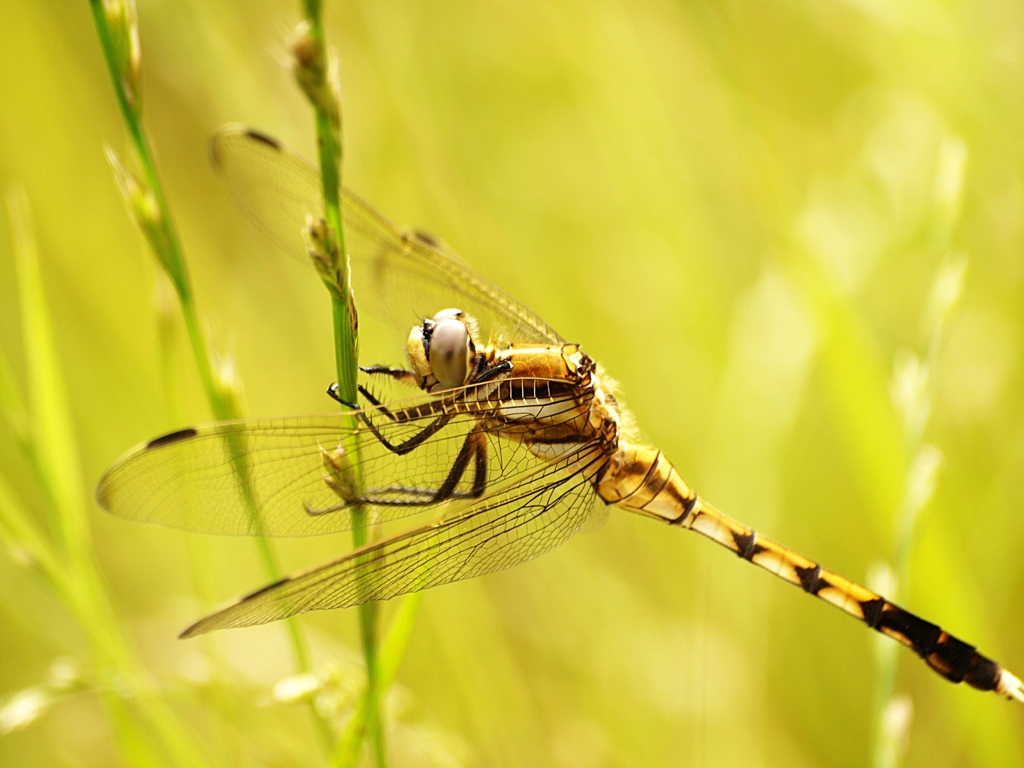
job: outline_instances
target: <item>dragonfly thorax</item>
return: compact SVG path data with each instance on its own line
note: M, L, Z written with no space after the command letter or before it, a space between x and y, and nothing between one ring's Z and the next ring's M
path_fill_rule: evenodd
M409 357L420 387L428 392L454 388L467 384L473 371L477 355L474 338L477 332L476 321L461 310L450 308L441 311L411 329L407 344Z

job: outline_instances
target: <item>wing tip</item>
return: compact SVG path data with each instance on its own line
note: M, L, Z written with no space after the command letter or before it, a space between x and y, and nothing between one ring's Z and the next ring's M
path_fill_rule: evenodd
M196 437L199 433L195 427L188 427L159 436L141 445L122 455L103 475L97 484L94 497L98 505L103 509L113 514L120 514L114 511L115 504L114 497L120 484L115 481L116 475L125 465L130 463L141 454L147 451L164 447Z
M97 504L103 509L108 512L112 512L110 497L110 484L108 480L110 473L108 470L101 478L97 485L94 496Z
M187 639L221 629L254 625L276 620L275 617L261 620L237 621L233 616L240 608L255 599L293 580L289 575L268 584L253 592L249 593L230 605L200 619L185 629L178 635L178 639Z
M285 148L281 142L270 135L249 126L238 123L229 123L217 129L211 138L208 145L208 154L210 163L216 168L223 168L222 149L222 141L237 136L243 136L272 149L277 152L284 152Z
M232 626L229 621L225 621L225 615L242 602L244 602L244 597L243 600L230 606L203 617L186 628L179 633L178 638L184 640L199 636L219 629L223 629Z

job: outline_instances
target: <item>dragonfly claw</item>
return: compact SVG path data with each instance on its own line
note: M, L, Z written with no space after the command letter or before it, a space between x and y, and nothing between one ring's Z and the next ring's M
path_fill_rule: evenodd
M358 410L359 406L355 403L349 402L342 398L339 392L339 385L335 382L330 385L327 389L327 394L337 402L352 410Z

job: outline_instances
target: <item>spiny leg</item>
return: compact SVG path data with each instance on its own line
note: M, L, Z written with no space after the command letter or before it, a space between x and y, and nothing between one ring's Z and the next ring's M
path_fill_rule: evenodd
M358 415L371 432L385 448L398 455L405 455L421 445L427 440L450 423L456 414L456 412L442 413L432 422L411 437L399 443L392 443L381 433L379 429L368 417L364 411L360 411Z
M480 498L486 489L487 479L487 442L485 434L481 426L477 425L467 436L447 477L431 498L423 503L428 504L440 503L455 498ZM474 459L474 471L473 484L468 492L456 492L456 487L465 473L471 459ZM416 489L415 493L421 493L424 489Z
M458 390L452 396L398 411L392 412L361 385L359 390L376 408L394 422L404 423L436 414L440 414L435 420L422 430L401 443L395 444L388 440L370 419L365 411L359 411L358 416L383 445L389 450L399 455L403 455L415 449L443 428L459 413L467 414L489 410L492 406L484 402L465 402L468 394L477 392L475 388ZM471 384L477 385L511 370L513 365L508 361L504 361L482 372ZM389 375L397 369L382 367L380 372ZM363 369L370 372L374 369Z
M397 414L393 413L363 385L358 385L358 392L369 401L371 405L393 422L407 422L413 419L438 414L438 418L419 433L397 445L390 442L371 421L364 410L358 409L358 405L345 402L338 394L338 384L334 383L328 387L327 394L340 403L357 411L357 416L369 429L379 442L391 451L400 455L408 453L450 422L455 413L444 414L444 408L446 404L443 399L405 409ZM388 374L398 378L400 374L411 373L402 369L394 369L383 366L362 367L363 372Z
M413 372L402 369L396 369L385 366L373 366L371 367L361 367L360 370L369 374L383 374L412 385L418 387ZM373 406L393 421L399 420L386 406L363 385L359 384L356 391ZM349 402L341 397L338 382L330 384L327 390L328 396L351 410L359 410L360 406L357 402ZM404 381L408 377L412 377L412 381Z
M451 407L458 408L457 404L464 402L469 393L477 391L475 386L501 375L511 372L513 365L511 361L505 360L489 368L481 369L484 358L478 355L476 370L468 383L473 386L469 388L460 389L432 403L427 411L422 405L393 412L365 386L358 384L357 391L378 411L394 422L406 422ZM417 375L407 370L383 365L360 367L361 371L370 375L383 375L419 387ZM337 395L337 385L333 384L328 389L328 395L341 402Z
M953 683L965 682L979 690L992 691L1009 698L1024 702L1024 683L993 660L979 653L975 647L951 635L938 626L903 609L877 594L768 539L760 537L756 532L718 511L692 493L683 501L683 511L673 524L696 531L736 553L739 557L760 567L826 601L865 623L870 627L912 649L937 673Z
M306 507L307 514L317 516L340 511L349 507L364 504L379 506L428 506L455 499L467 499L480 498L486 489L487 481L487 446L486 435L478 424L466 437L444 481L436 489L401 486L389 486L358 497L348 486L338 481L339 456L321 449L325 464L329 468L323 479L344 500L341 504L319 509ZM465 474L472 459L474 464L473 484L468 491L457 491L458 484ZM410 496L419 498L388 498L387 494Z
M482 496L486 488L487 480L487 445L486 436L481 426L477 425L466 437L444 481L436 489L394 486L376 490L373 495L369 495L362 501L381 506L427 506L455 499L478 498ZM471 460L473 460L473 483L469 491L456 491L457 486L466 472ZM417 499L388 500L376 494L398 493L421 497Z
M409 370L382 365L360 366L360 371L370 375L383 375L401 382L415 388L419 388L419 381L415 373ZM392 420L396 420L388 408L364 386L360 384L357 388L358 393ZM359 410L358 403L345 401L341 396L338 383L334 382L327 389L327 393L331 398L353 410Z
M414 372L404 369L381 365L361 366L359 370L369 375L382 375L414 387L419 387L419 380ZM374 396L365 385L359 384L357 388L358 393L380 412L392 421L400 421L376 396Z
M387 376L395 380L418 388L419 384L416 374L410 370L383 365L375 365L371 366L360 366L360 371L369 375L382 375Z

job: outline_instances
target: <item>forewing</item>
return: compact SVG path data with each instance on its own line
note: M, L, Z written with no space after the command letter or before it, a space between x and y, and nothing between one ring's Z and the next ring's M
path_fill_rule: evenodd
M325 534L351 528L353 511L361 506L375 523L404 517L438 505L431 498L449 477L472 429L485 432L486 469L482 494L491 494L497 480L512 484L533 470L528 449L501 436L498 422L489 433L483 426L491 404L472 402L472 386L464 392L467 400L442 428L405 455L393 452L360 420L348 427L341 413L221 423L173 432L136 448L117 461L101 480L96 495L102 507L120 517L208 534L295 537ZM434 397L422 396L389 404L390 411L375 407L361 412L389 444L398 446L428 428L452 404ZM451 489L452 502L475 492L477 461L469 461ZM574 399L564 398L567 419L573 415ZM557 401L551 400L548 409L557 408ZM391 415L404 414L399 423ZM358 489L353 478L363 483Z
M585 444L556 462L532 458L530 470L507 482L483 499L419 527L364 548L335 561L281 581L243 598L240 602L200 620L181 635L187 637L219 629L267 623L300 613L353 606L485 574L526 562L558 546L580 530L600 502L591 482L608 459L606 453L593 444Z
M330 482L334 476L361 467L367 482L389 485L400 481L404 484L437 485L446 467L419 462L415 468L386 452L378 439L364 429L346 429L340 413L315 416L221 423L181 431L157 439L126 454L102 478L97 493L99 504L117 516L194 532L225 535L261 535L277 537L312 536L350 529L353 508ZM459 439L455 426L433 442L435 456ZM392 518L416 512L416 508L393 506L380 509L380 518ZM359 445L358 458L344 451L343 445ZM324 459L333 459L339 471L334 473Z
M418 321L448 307L460 308L477 318L487 343L490 333L507 341L562 343L562 338L541 319L508 294L473 271L436 242L426 236L396 227L361 199L345 189L342 204L347 249L352 261L352 279L357 301L405 333ZM211 160L222 182L242 209L287 252L298 255L306 253L304 230L308 216L323 216L318 176L310 165L286 151L275 140L243 127L226 127L213 136L210 147Z

